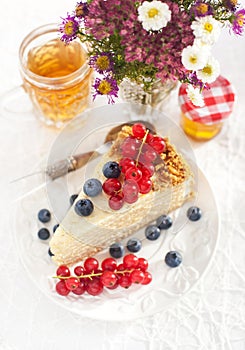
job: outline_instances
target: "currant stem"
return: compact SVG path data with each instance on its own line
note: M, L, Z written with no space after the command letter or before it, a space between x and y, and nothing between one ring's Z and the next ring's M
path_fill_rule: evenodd
M141 146L140 146L138 154L136 160L136 166L138 166L138 163L141 152L144 144L145 144L147 136L149 132L149 130L146 130L146 132L142 140Z
M97 273L95 273L91 272L93 273L86 275L76 276L76 278L87 278L92 279L92 277L100 276L104 273L103 272ZM113 272L116 274L121 274L130 273L134 270L132 268L131 270L115 271ZM74 276L53 276L53 278L64 279L64 280L72 277Z

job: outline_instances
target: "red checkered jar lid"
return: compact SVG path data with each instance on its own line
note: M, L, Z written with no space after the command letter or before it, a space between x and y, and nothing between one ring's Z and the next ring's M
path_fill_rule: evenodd
M182 113L189 119L199 123L211 125L219 122L228 117L232 112L235 100L235 93L233 88L230 82L226 78L219 76L214 83L209 84L210 89L204 89L202 93L204 100L205 105L202 107L198 107L193 104L188 97L186 92L187 84L181 84L179 91L179 102Z

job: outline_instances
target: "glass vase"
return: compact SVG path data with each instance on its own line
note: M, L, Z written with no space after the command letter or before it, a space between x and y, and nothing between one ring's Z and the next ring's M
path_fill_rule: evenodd
M154 109L162 111L166 105L169 98L171 92L177 87L178 83L177 81L172 81L170 80L163 83L159 80L157 80L153 83L151 88L147 91L144 90L144 85L131 80L127 78L125 78L120 85L119 93L120 97L123 101L128 102L132 104L132 108L133 116L135 113L137 119L139 115L145 115L150 113Z

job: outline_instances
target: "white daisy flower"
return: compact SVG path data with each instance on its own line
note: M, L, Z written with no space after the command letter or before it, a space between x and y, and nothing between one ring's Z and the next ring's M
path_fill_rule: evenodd
M193 46L196 46L202 49L204 48L205 49L211 51L211 45L208 44L203 42L201 39L197 38L195 38L193 44Z
M191 101L195 106L202 107L204 106L204 100L199 88L194 88L190 83L187 88L187 95Z
M148 31L152 30L155 31L159 30L166 26L169 21L170 21L171 17L171 12L169 9L168 5L159 1L154 0L150 2L148 1L144 1L141 6L138 7L138 20L143 23L142 24L143 28Z
M195 71L201 69L205 66L206 63L208 58L209 52L206 48L202 48L194 45L193 46L189 46L183 49L181 57L182 61L182 63L187 70L191 70Z
M210 15L208 16L200 17L193 21L191 27L196 38L200 39L204 44L214 45L213 44L218 40L221 30L221 24Z
M219 75L220 73L220 65L219 63L214 57L210 56L206 64L202 69L197 71L196 74L197 74L197 78L201 80L202 82L207 83L211 83L215 81Z

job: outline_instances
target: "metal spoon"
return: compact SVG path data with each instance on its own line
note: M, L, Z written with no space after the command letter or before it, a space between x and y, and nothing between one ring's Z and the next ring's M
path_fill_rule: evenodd
M140 123L144 124L147 129L152 133L156 133L155 127L150 123L146 121L139 120L137 121L124 123L114 127L109 131L105 138L104 143L105 147L102 145L99 149L80 154L72 156L70 156L67 158L50 165L44 170L42 170L25 175L19 178L13 180L11 183L14 183L26 178L33 176L37 174L44 173L51 179L49 180L54 180L60 177L65 175L70 172L72 172L82 167L87 164L91 157L94 159L100 155L105 153L110 147L112 143L117 137L118 134L121 130L123 126L128 126L132 125L136 123Z

